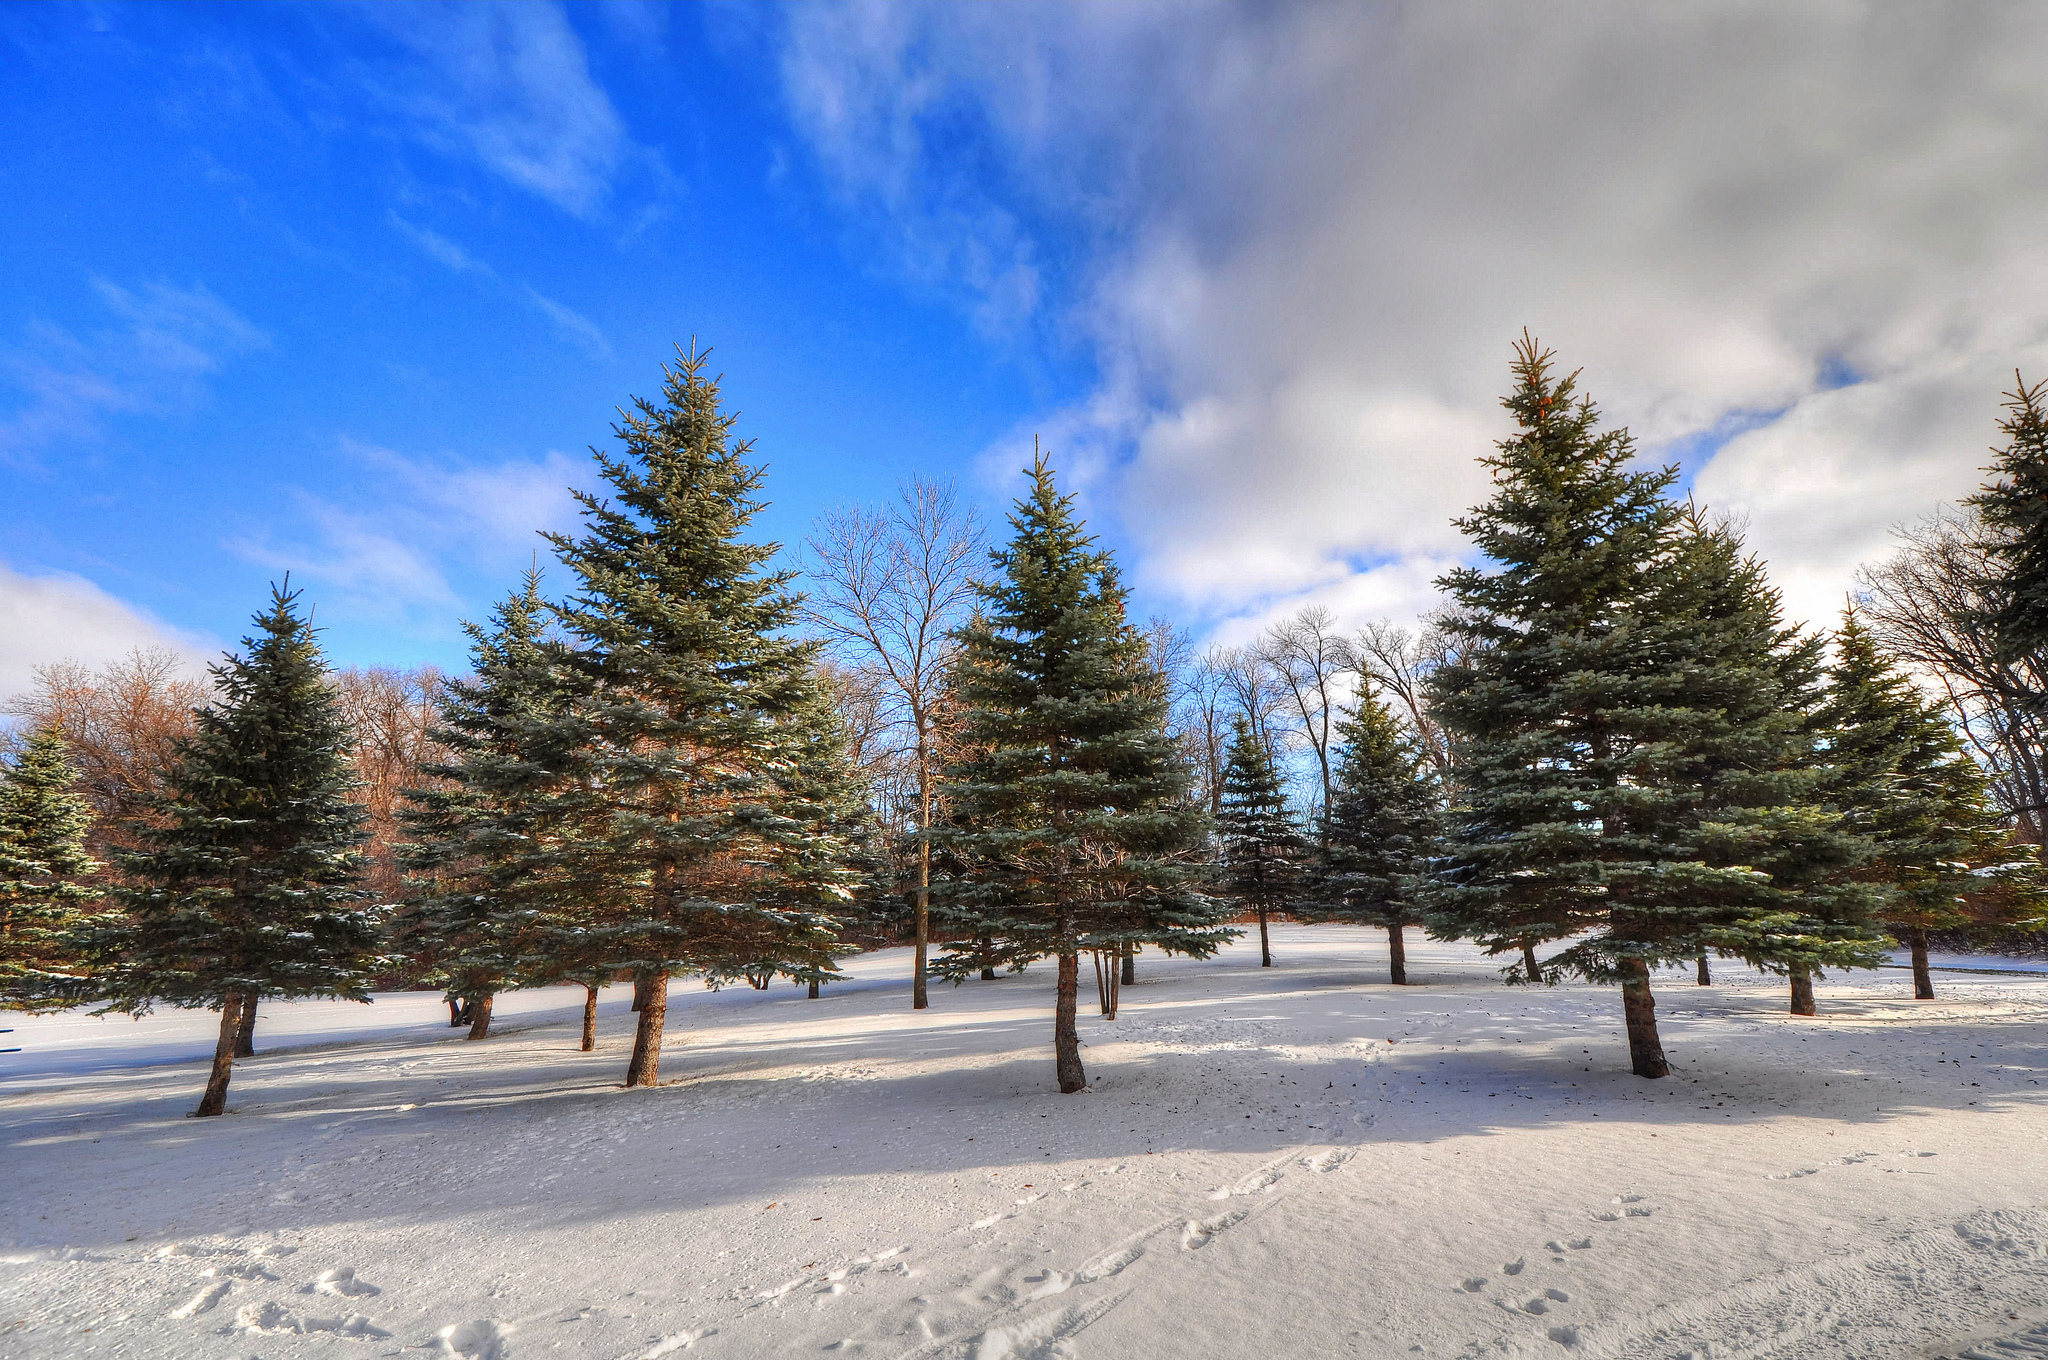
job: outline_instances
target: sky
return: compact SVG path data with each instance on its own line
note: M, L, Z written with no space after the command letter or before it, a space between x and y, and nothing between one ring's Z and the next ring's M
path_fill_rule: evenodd
M2048 14L2043 6L1283 4L380 4L10 5L0 20L0 697L24 688L35 665L168 645L199 661L238 638L275 579L302 587L338 663L463 666L461 620L481 618L573 514L620 404L655 392L676 346L704 345L768 473L760 533L797 549L821 512L887 498L912 472L949 478L997 520L1037 436L1133 583L1137 607L1226 642L1307 603L1354 623L1426 610L1436 576L1467 554L1451 519L1483 498L1512 344L1527 327L1696 499L1745 523L1796 616L1824 624L1892 530L1975 487L2012 374L2048 375L2048 87L2037 78Z

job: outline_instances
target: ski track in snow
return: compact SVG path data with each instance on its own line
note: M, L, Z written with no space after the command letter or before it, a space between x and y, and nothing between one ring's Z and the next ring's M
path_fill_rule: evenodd
M1146 958L1117 1022L1083 1018L1091 1092L1050 1094L1046 983L1039 973L936 994L933 1013L901 1008L900 951L854 961L855 982L808 1004L788 992L673 993L663 1091L621 1092L623 994L607 992L600 1054L571 1052L580 992L519 997L520 1028L473 1046L411 1022L343 1045L265 1054L238 1067L228 1120L188 1122L195 1067L129 1068L89 1054L72 1029L120 1040L102 1021L30 1019L72 1046L16 1081L0 1066L0 1137L20 1174L0 1186L0 1357L445 1355L470 1360L858 1354L898 1360L1064 1360L1240 1354L1721 1360L1844 1356L2048 1360L2048 1193L2036 1185L2048 1132L2048 978L1941 978L1941 1001L1910 1003L1893 974L1829 980L1820 1022L1785 1017L1777 984L1725 964L1715 988L1657 981L1673 1078L1648 1084L1626 1076L1616 998L1594 988L1507 989L1471 950L1410 942L1417 985L1396 991L1375 975L1375 932L1280 927L1275 970L1247 966L1242 944L1214 964Z

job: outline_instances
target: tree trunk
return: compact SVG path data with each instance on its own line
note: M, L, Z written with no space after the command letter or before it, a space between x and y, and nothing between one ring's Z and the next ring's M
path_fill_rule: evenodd
M818 980L814 978L808 983L808 999L817 999L820 995L820 984Z
M1532 944L1526 942L1521 945L1525 972L1525 976L1528 982L1535 983L1541 981L1541 968Z
M472 1041L484 1039L488 1033L494 1002L493 993L468 999L467 1007L471 1016L471 1025L466 1039Z
M596 1033L596 1017L599 988L592 984L586 984L581 1043L581 1051L589 1052L594 1050Z
M1268 928L1268 913L1265 905L1261 903L1257 909L1261 945L1262 967L1272 967Z
M1632 959L1624 964L1623 998L1626 1027L1630 1046L1633 1074L1647 1078L1661 1078L1668 1075L1669 1069L1657 1031L1654 997L1651 990L1649 969L1642 959Z
M1712 985L1712 979L1708 956L1703 953L1698 956L1696 961L1697 977L1697 985L1702 986Z
M1055 1023L1055 1055L1058 1084L1061 1093L1075 1093L1085 1088L1086 1080L1080 1053L1077 1025L1078 957L1075 952L1058 955L1058 976Z
M998 979L996 971L991 967L984 966L980 971L980 980L991 981Z
M1928 942L1926 930L1917 928L1907 932L1907 938L1911 951L1916 999L1934 999L1935 995L1928 958Z
M1135 985L1135 959L1139 946L1134 943L1125 945L1121 963L1121 985Z
M1793 972L1790 978L1791 990L1790 1013L1805 1016L1817 1015L1811 972L1801 969Z
M451 996L445 998L450 1012L449 1027L453 1028L460 1027L465 1023L458 998Z
M1407 985L1407 976L1405 962L1405 950L1404 927L1398 923L1387 927L1389 936L1390 954L1390 980L1393 985Z
M218 1038L209 1079L200 1105L193 1112L194 1117L220 1116L224 1111L225 1101L231 1078L234 1052L239 1025L242 997L238 992L224 995Z
M652 1087L658 1085L658 1071L665 1016L668 973L666 969L655 969L636 976L636 988L642 995L634 1046L625 1083L627 1087Z
M238 1023L234 1057L254 1057L253 1039L257 1017L258 995L248 994L244 998Z
M930 871L930 844L928 836L933 801L929 789L928 754L921 745L919 774L923 817L919 849L919 877L915 903L915 948L913 978L913 1010L921 1010L929 1007L927 978L928 970Z

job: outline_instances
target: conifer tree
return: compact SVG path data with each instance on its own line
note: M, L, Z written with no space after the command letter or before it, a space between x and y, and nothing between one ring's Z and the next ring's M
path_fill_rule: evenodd
M1457 795L1431 929L1442 937L1472 936L1497 953L1546 939L1574 941L1536 971L1621 983L1633 1071L1648 1078L1668 1073L1657 1031L1649 969L1721 948L1788 972L1865 959L1875 946L1865 918L1870 895L1840 886L1840 871L1859 854L1840 817L1812 803L1810 701L1801 688L1812 664L1778 622L1776 598L1730 536L1708 531L1666 495L1676 469L1629 470L1634 448L1625 430L1600 430L1597 408L1552 371L1552 356L1525 336L1514 364L1516 387L1505 403L1520 427L1491 459L1495 497L1460 523L1492 565L1448 574L1461 657L1433 676L1434 709L1456 745Z
M327 670L310 623L296 612L299 594L277 587L242 650L211 669L219 699L196 714L197 730L182 746L151 819L131 828L140 850L122 857L127 884L117 893L125 916L105 942L116 954L101 983L116 1007L142 1014L154 1002L221 1009L220 1035L205 1095L195 1115L223 1113L241 1008L265 995L363 998L377 959L378 921L359 886L363 814L345 795L352 782L346 729L327 683Z
M1875 844L1875 854L1855 876L1891 889L1882 911L1883 923L1910 947L1917 999L1934 997L1928 954L1929 931L2029 922L2039 911L2038 862L2013 845L1990 804L1987 779L1981 767L1963 751L1955 730L1937 705L1924 698L1863 625L1852 604L1836 634L1823 721L1828 750L1828 796Z
M944 922L972 944L938 959L939 972L956 978L1000 959L1017 968L1045 956L1058 960L1054 1046L1059 1089L1072 1093L1086 1086L1076 1023L1080 953L1149 941L1168 951L1207 957L1228 935L1219 906L1196 890L1189 856L1203 840L1202 818L1186 797L1187 777L1166 729L1167 695L1142 635L1126 619L1126 595L1112 560L1087 534L1042 454L1030 470L1033 485L1011 513L1012 540L991 555L995 578L977 586L982 608L962 632L954 684L963 707L960 739L941 788L952 822L933 831L942 859L960 864L968 876L943 883Z
M552 819L564 782L574 777L579 752L569 715L574 679L546 638L546 610L537 569L494 612L491 628L465 624L471 642L472 676L447 682L440 700L440 725L433 735L450 757L421 769L441 785L409 790L403 820L414 839L402 854L416 896L398 930L405 951L446 987L449 1000L468 1008L471 1040L487 1036L495 995L503 989L599 972L594 960L562 957L556 946L566 926L562 905L569 892L555 851L561 836Z
M1223 891L1256 913L1259 929L1262 967L1272 967L1268 915L1291 904L1303 886L1309 848L1292 816L1272 752L1242 716L1235 720L1223 774L1220 810L1216 818L1219 884Z
M2000 659L2009 667L2048 652L2048 383L2027 384L2016 374L2016 388L2005 396L2006 417L1998 424L2008 443L1997 449L1990 473L1993 479L1964 503L1976 509L1986 532L1984 548L2000 569L1997 580L1985 582L1990 599L1990 617L1983 621L1995 638ZM2037 707L2048 705L2048 692L2026 696Z
M613 499L577 492L585 524L581 536L548 536L579 588L556 612L588 690L574 706L588 776L566 792L554 813L564 835L558 863L581 899L575 940L634 975L639 1019L626 1085L656 1085L668 982L674 971L697 971L713 981L759 972L827 976L836 916L853 897L854 874L839 861L844 841L789 779L816 748L816 647L789 637L800 603L787 572L768 567L780 545L745 541L764 473L747 441L735 442L704 352L691 350L664 372L664 403L638 399L614 431L625 447L619 457L592 450Z
M1342 750L1326 821L1325 846L1309 896L1309 912L1317 919L1332 919L1382 927L1389 933L1391 983L1406 985L1404 929L1424 922L1424 896L1440 830L1439 789L1434 765L1384 703L1367 687L1337 726L1336 736Z
M90 803L73 789L77 779L61 729L46 725L32 731L16 759L0 773L0 1007L28 1009L60 1008L81 999L87 985L79 949L89 907L101 894L88 880L100 868L88 855L84 841L92 819Z

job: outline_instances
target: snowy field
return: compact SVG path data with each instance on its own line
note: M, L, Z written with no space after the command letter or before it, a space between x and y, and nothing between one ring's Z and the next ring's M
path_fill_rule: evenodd
M606 995L597 1054L576 1052L579 991L505 997L490 1041L465 1044L432 994L380 998L375 1006L266 1005L257 1058L238 1065L227 1118L193 1122L213 1016L12 1019L25 1053L0 1057L0 1357L702 1356L1042 1357L1595 1356L2048 1356L2048 977L1941 973L1939 1001L1915 1003L1904 971L1830 978L1816 1020L1785 1015L1783 985L1720 964L1713 988L1667 972L1657 992L1672 1079L1630 1077L1614 989L1507 989L1474 950L1411 941L1411 988L1385 984L1383 939L1362 930L1288 927L1276 932L1277 968L1260 970L1250 942L1207 964L1145 958L1114 1023L1083 1014L1090 1092L1057 1096L1050 1052L1051 970L935 990L931 1012L909 1012L904 950L852 960L853 981L809 1002L799 989L673 992L660 1090L621 1091L631 1020L624 988Z

